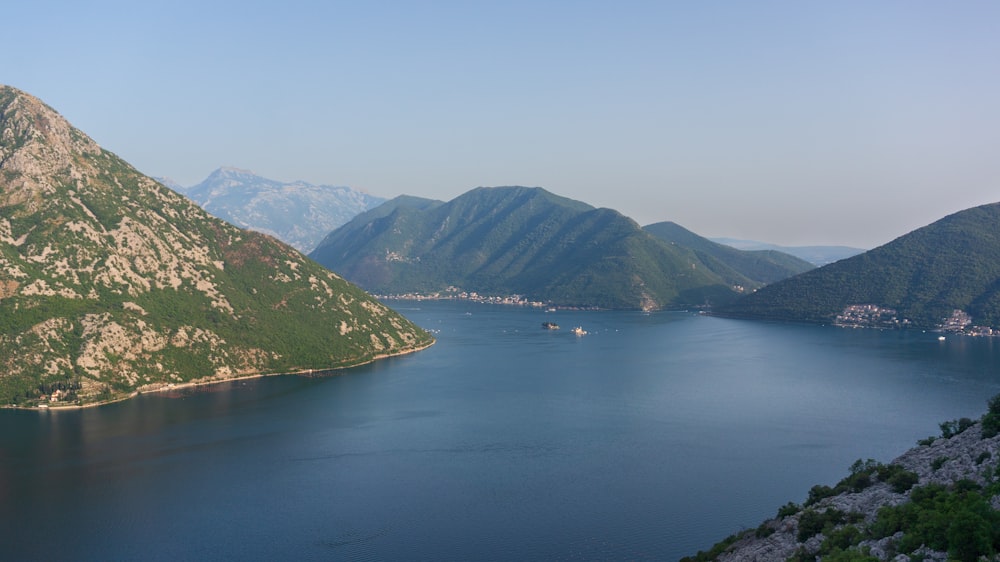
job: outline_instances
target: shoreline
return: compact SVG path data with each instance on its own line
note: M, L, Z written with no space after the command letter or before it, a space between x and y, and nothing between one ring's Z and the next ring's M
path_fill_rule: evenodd
M116 397L109 400L90 402L79 404L53 405L48 404L30 407L3 405L0 409L36 411L42 412L51 411L66 411L79 410L107 405L132 399L142 394L150 394L194 388L241 380L246 380L280 376L299 376L317 373L331 373L370 364L383 359L403 356L422 351L434 345L437 340L432 338L426 345L417 347L396 353L387 353L376 355L367 360L363 360L356 363L322 369L304 369L297 371L265 373L256 373L211 380L198 380L179 383L153 383L161 385L154 388L137 389L126 395Z

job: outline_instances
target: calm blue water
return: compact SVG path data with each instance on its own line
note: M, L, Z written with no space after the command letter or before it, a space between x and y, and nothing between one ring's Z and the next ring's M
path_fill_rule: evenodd
M445 302L394 305L417 323L436 332L438 344L425 351L322 378L276 377L227 384L173 395L149 395L115 405L68 412L0 411L0 559L595 560L599 559L668 560L691 554L744 527L754 527L788 501L802 501L812 484L837 482L856 458L889 460L938 430L938 421L982 415L988 397L1000 392L1000 341L955 337L939 343L935 335L735 321L686 313L556 312ZM558 321L562 331L541 330L544 320ZM568 331L579 324L591 333L579 339Z

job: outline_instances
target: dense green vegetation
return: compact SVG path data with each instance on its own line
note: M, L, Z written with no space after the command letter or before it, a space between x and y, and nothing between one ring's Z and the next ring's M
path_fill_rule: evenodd
M914 489L910 495L910 501L898 506L882 508L869 530L870 537L877 539L888 537L900 532L902 536L896 544L899 553L910 554L922 546L935 550L948 552L953 559L964 561L977 561L982 556L993 556L1000 548L1000 512L992 508L989 499L1000 490L995 483L986 488L968 480L962 480L947 487L936 483Z
M538 187L477 188L447 203L414 198L398 198L361 215L328 236L310 256L367 289L380 294L431 293L454 287L483 294L518 294L559 305L626 309L704 306L730 302L737 296L737 285L750 290L769 280L779 266L761 265L760 255L731 250L739 255L749 254L740 271L723 263L728 254L717 256L661 240L640 229L633 221L612 210L600 209L555 195Z
M1000 431L1000 394L990 400L988 404L989 408L988 411L982 419L982 433L985 438L995 437Z
M935 328L957 308L971 314L974 325L1000 327L1000 228L1000 204L991 204L970 209L951 215L878 248L771 285L716 312L733 316L829 323L850 304L872 304L896 310L900 317L908 319L914 327Z

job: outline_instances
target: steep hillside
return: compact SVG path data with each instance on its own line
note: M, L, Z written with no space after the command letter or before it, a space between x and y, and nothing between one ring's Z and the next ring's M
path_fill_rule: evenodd
M744 251L720 244L700 236L672 222L660 222L643 227L644 230L664 241L688 248L695 252L702 261L723 278L735 280L739 277L748 278L758 283L769 284L798 274L813 269L812 264L788 254L773 250Z
M177 190L193 200L210 213L237 226L270 234L305 253L311 251L327 233L344 224L357 215L381 204L386 200L347 187L310 184L302 181L287 183L264 178L248 171L231 168L219 168L198 185ZM167 186L176 189L175 185Z
M989 401L989 410L978 422L965 418L942 423L941 437L930 437L888 464L860 459L850 467L850 474L833 486L817 485L808 491L807 499L801 505L791 502L779 508L775 518L763 522L755 529L749 529L731 536L707 550L686 558L681 562L751 562L776 560L873 562L891 560L964 561L993 560L1000 549L1000 438L1000 396Z
M0 87L0 404L40 405L102 401L173 383L220 380L248 375L343 367L422 348L433 341L427 333L288 246L263 234L244 231L211 216L192 202L142 174L94 142L37 99L10 87Z
M558 305L630 309L648 309L715 304L732 300L737 294L731 283L714 273L692 251L661 242L639 228L633 221L610 209L596 209L584 203L560 197L537 187L477 188L445 204L412 198L390 201L391 206L364 214L329 235L310 256L372 292L389 294L414 292L433 293L452 287L489 294L517 294Z
M741 317L831 323L846 322L867 312L878 316L880 323L923 328L938 328L949 319L970 329L974 326L1000 328L1000 204L990 204L959 212L903 236L883 246L766 287L717 312ZM954 314L957 309L969 316Z

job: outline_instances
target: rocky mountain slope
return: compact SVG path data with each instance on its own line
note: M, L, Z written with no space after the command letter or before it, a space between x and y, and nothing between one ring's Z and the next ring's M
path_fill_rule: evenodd
M734 303L718 313L740 317L830 323L865 324L865 316L873 318L872 325L895 325L934 329L951 322L968 331L976 331L975 326L1000 330L1000 203L980 206L953 214L872 250L773 284Z
M330 232L359 214L383 203L385 199L342 186L316 185L300 181L282 182L261 177L249 171L232 168L219 168L199 184L185 188L173 184L168 186L186 195L212 214L237 226L270 234L305 253L311 251Z
M535 188L513 186L474 189L446 203L414 198L399 198L361 215L329 235L309 256L372 292L383 294L443 292L450 287L492 295L517 294L556 305L628 309L705 306L733 300L744 287L754 288L760 284L739 274L724 278L705 265L693 251L661 241L640 229L635 222L611 209L600 209Z
M38 405L102 401L170 384L219 380L249 375L342 367L420 349L434 340L426 333L352 285L270 236L244 231L211 216L189 200L149 178L98 145L38 99L4 85L0 89L0 404Z
M850 468L850 474L834 487L819 485L813 487L804 505L790 503L779 509L777 517L761 523L759 527L735 534L708 550L682 560L688 562L715 560L722 562L808 561L953 560L972 561L998 553L1000 543L1000 397L990 401L990 411L978 422L965 419L942 423L942 436L927 439L886 465L870 460L857 462Z

